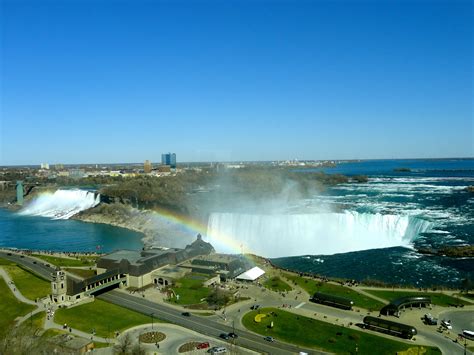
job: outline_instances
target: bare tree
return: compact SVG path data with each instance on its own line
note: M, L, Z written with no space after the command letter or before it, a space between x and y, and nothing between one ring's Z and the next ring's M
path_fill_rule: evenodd
M127 333L121 337L118 344L114 347L115 353L122 355L129 354L130 354L132 345L132 340L129 333Z

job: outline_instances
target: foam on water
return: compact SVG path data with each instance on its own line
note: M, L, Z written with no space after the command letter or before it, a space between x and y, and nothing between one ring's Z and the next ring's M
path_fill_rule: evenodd
M341 253L364 250L393 247L410 247L412 242L422 233L430 231L434 225L430 222L419 218L403 215L391 215L376 213L359 213L355 211L347 211L342 213L284 214L256 215L233 213L212 213L209 218L207 234L216 250L224 252L232 252L225 244L221 242L219 236L224 235L238 241L248 251L267 257L291 256L312 254L316 255Z
M34 199L18 213L22 215L27 215L47 217L54 219L67 219L80 212L96 206L100 203L100 195L96 193L79 189L65 190L60 189L52 193L46 193L39 196Z

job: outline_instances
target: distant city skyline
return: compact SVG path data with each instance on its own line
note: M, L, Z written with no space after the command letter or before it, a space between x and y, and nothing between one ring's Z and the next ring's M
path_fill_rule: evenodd
M222 2L204 1L180 2L158 1L24 1L4 0L1 12L0 165L87 164L160 162L162 152L175 152L179 162L370 159L474 157L473 104L473 2L466 0L442 1L234 1Z

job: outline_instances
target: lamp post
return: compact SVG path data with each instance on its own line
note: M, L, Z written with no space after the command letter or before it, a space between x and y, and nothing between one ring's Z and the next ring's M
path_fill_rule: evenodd
M154 315L154 312L150 313L150 315L152 323L152 331L154 329L154 325L153 321L154 317L153 319Z

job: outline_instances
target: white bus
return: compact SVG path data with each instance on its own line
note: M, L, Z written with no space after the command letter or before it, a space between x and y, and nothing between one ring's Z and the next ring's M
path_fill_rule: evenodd
M474 331L467 330L463 330L463 334L462 332L463 337L468 338L466 339L474 340Z

